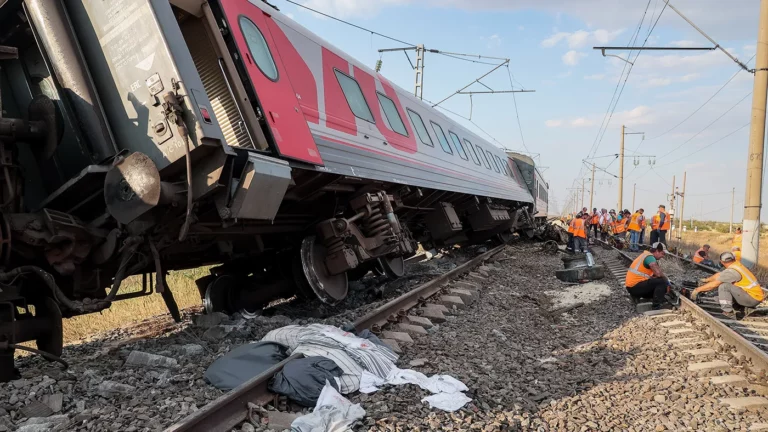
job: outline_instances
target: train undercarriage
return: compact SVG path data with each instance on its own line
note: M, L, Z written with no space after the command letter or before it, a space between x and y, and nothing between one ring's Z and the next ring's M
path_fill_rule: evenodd
M124 119L128 129L118 127L108 89L94 85L102 71L85 65L86 36L72 31L93 1L68 2L69 12L56 0L0 1L0 383L19 377L13 358L24 342L33 341L50 360L62 355L62 319L105 310L116 301L159 293L175 320L182 319L166 277L169 271L212 265L211 274L197 281L206 311L254 311L277 299L297 295L335 305L346 297L349 282L373 270L394 278L404 275L404 260L416 252L419 242L426 247L508 240L516 232L531 236L536 228L532 203L509 201L324 172L310 165L278 158L259 107L240 106L244 120L255 113L256 124L249 124L248 146L230 146L206 130L205 98L190 90L192 79L178 79L155 73L146 81L152 103L135 105L133 88L116 99L148 111L147 119ZM126 278L140 274L143 290L135 292L120 290ZM155 15L160 15L159 2L152 1ZM178 21L185 15L168 7ZM73 4L83 4L81 16Z

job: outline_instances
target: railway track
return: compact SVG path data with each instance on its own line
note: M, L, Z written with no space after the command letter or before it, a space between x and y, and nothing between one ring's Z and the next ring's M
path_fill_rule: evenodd
M450 311L445 305L451 303L460 304L478 294L470 288L471 282L461 282L462 285L452 288L438 300L435 296L445 291L447 283L469 273L471 277L478 278L471 271L504 250L508 245L500 245L481 254L443 274L390 301L357 319L353 324L357 332L368 329L377 334L399 351L398 343L410 339L408 335L411 331L426 333L425 326L431 326L431 320L444 320L443 314ZM286 363L299 356L295 354L256 377L217 399L165 430L169 432L222 432L230 430L247 419L254 405L261 406L275 401L275 395L268 390L268 384L271 378L280 371ZM422 308L421 315L408 315L408 311L418 307Z

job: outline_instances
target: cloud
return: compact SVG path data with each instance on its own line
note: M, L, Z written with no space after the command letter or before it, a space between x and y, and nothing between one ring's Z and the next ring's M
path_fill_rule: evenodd
M732 64L732 61L723 53L718 50L716 51L711 51L701 54L697 54L685 55L681 54L659 55L642 55L635 63L634 69L638 71L644 70L656 72L663 69L677 69L681 71L691 71L706 70L714 66L719 66Z
M569 66L574 66L578 64L581 58L585 57L587 54L579 52L572 50L566 53L562 58L563 63Z
M410 4L415 4L414 0L383 0L369 1L347 0L305 0L300 3L308 7L339 18L370 18L377 15L383 9L388 7L405 5ZM313 14L314 16L319 17L319 15Z
M685 74L687 75L677 76L666 76L662 77L658 76L654 76L648 77L642 80L638 85L641 87L649 88L650 87L661 87L670 85L674 83L684 83L691 82L699 78L701 74L695 73Z
M481 37L482 40L486 40L487 42L487 46L488 48L492 48L501 46L502 42L502 38L498 34L494 34L489 37Z
M546 121L545 122L545 126L552 128L554 127L558 127L562 126L563 122L562 120L548 120Z
M518 27L518 31L524 31L525 29L525 27L521 25L519 26Z
M569 122L570 126L575 127L589 127L595 125L594 121L591 120L584 117L579 117Z
M680 40L678 41L674 41L670 42L670 45L674 47L686 48L693 47L697 46L697 43L693 41L687 40Z
M595 74L591 75L588 75L584 76L584 79L587 80L602 80L607 76L604 74Z
M607 43L615 39L623 30L610 31L603 29L599 29L594 31L579 30L574 32L557 32L541 42L541 46L549 48L556 46L562 41L566 42L569 48L573 49L578 48L582 48L592 43L603 44Z

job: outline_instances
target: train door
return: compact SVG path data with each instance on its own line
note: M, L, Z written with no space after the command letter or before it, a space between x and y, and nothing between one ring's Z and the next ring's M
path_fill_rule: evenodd
M268 13L246 0L227 0L220 2L221 6L251 83L258 99L280 155L286 157L322 166L322 160L301 109L271 31L281 31Z

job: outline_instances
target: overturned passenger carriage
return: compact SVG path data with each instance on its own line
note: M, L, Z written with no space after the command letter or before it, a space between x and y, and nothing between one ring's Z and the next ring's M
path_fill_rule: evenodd
M0 362L0 382L14 378L13 351L23 341L35 341L41 350L59 356L62 349L61 318L97 312L122 299L160 292L175 320L181 318L164 275L171 270L214 264L212 274L197 282L207 310L257 308L276 298L299 294L333 304L345 298L348 281L375 269L395 278L404 272L403 258L413 254L419 242L438 245L477 243L532 228L536 208L521 171L506 154L286 17L268 3L255 0L0 0ZM126 276L144 274L144 291L125 293L119 289Z

